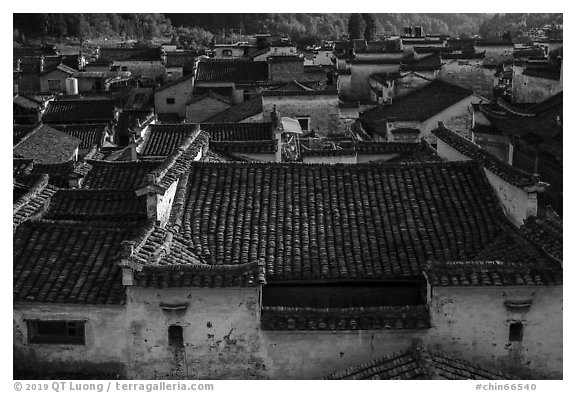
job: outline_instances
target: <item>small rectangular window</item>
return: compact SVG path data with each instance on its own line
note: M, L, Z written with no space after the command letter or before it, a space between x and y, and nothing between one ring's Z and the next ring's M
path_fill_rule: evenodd
M60 80L48 80L48 87L50 91L59 91L61 88L60 84Z
M128 67L126 66L122 66L121 69L121 71L128 71Z
M302 131L309 131L309 122L310 118L308 117L299 117L297 119L300 124Z
M515 322L517 323L513 323L510 325L509 336L509 341L512 342L518 342L522 341L523 337L523 324L519 322Z
M28 331L29 341L33 343L71 344L85 345L85 321L28 321Z
M174 325L170 325L168 331L169 346L183 346L184 341L183 338L183 330L182 326Z
M175 104L175 98L167 98L166 101L167 104Z

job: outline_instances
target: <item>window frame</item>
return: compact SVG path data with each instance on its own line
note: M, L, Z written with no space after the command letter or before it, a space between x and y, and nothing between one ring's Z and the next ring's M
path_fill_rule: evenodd
M166 104L169 105L175 105L176 101L175 102L175 98L171 97L167 97L169 98L166 98Z
M35 344L45 344L86 345L86 320L59 320L49 319L47 320L26 320L28 331L28 342ZM41 326L41 324L64 324L63 328L64 332L62 335L46 333L47 332L42 333L41 330L48 328L50 326ZM75 333L71 333L72 330Z

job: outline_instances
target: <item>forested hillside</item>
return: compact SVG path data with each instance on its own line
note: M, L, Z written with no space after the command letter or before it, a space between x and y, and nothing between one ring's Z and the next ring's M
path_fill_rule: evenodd
M214 38L218 40L231 35L240 39L242 35L266 32L290 37L293 41L308 42L339 38L348 32L348 22L350 14L329 13L325 14L304 13L296 14L263 13L258 14L60 14L14 14L14 41L25 42L27 38L49 38L60 39L66 37L85 39L95 37L147 40L156 38L171 39L190 47L209 45ZM405 26L422 26L426 34L447 34L454 37L478 34L489 39L500 38L509 31L513 37L521 36L532 28L538 28L548 24L562 24L562 14L466 14L462 13L432 14L368 14L374 22L375 38L387 34L401 34Z

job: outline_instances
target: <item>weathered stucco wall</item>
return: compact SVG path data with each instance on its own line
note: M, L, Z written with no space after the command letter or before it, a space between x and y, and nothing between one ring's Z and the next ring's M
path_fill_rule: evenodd
M352 155L348 156L308 156L303 158L303 163L318 164L320 163L325 164L354 164L358 163L356 155Z
M429 333L430 338L426 339L432 346L457 357L498 369L504 370L526 378L562 378L563 318L562 287L487 287L483 288L459 287L438 287L433 289L431 313L432 328ZM514 322L522 322L524 326L523 340L519 342L509 342L509 325ZM505 301L523 301L532 300L530 309L512 311L505 306Z
M400 330L367 330L363 331L329 332L319 331L300 332L262 331L261 336L264 348L270 361L269 370L269 377L273 379L316 379L346 368L375 359L391 352L402 351L408 349L415 338L420 338L427 334L425 330L414 331Z
M129 287L127 291L128 349L129 378L144 379L160 378L165 379L203 379L266 378L266 373L259 337L259 292L257 288L243 289L178 288L157 290L152 288ZM168 328L171 325L183 326L184 347L168 346ZM173 305L187 303L187 308L182 311L166 311L162 309L161 304Z
M66 92L66 85L65 83L67 78L71 76L71 75L64 72L58 69L56 69L40 76L40 92ZM49 87L49 80L59 80L59 88L52 90Z
M293 118L300 117L310 117L309 124L309 130L314 130L317 136L324 136L343 133L345 130L343 125L340 121L340 114L338 104L338 95L332 95L287 96L263 96L263 112L267 121L270 121L270 115L275 105L281 117L289 117Z
M351 95L351 75L341 74L339 75L338 76L337 85L339 96L346 97L350 97Z
M13 341L15 374L19 374L23 377L37 377L47 372L67 373L85 375L93 375L109 378L126 376L125 361L127 355L126 348L126 335L125 310L123 306L68 305L52 303L48 304L32 303L15 303L13 307ZM29 343L27 320L81 320L86 321L85 345Z
M188 80L155 92L154 96L155 108L156 113L177 113L180 118L185 118L186 114L186 104L192 96L193 86L192 79L188 79ZM167 104L167 98L174 98L174 104Z
M445 81L471 90L477 94L488 99L492 99L492 93L495 83L494 75L496 70L481 67L483 60L449 60L444 63L442 68L438 74L438 78Z
M436 351L442 352L492 368L501 369L526 378L562 378L562 287L501 287L433 287L430 308L432 328L419 330L314 331L263 331L260 327L260 292L258 288L213 289L209 288L181 288L163 289L127 287L127 307L107 307L43 305L16 305L14 313L14 336L15 364L40 370L48 366L67 371L117 372L121 376L138 379L251 379L313 379L394 352L408 349L416 340ZM85 319L87 323L86 346L27 344L25 319L60 319ZM170 325L182 326L183 346L170 345L168 331ZM509 342L509 325L520 321L524 326L522 342ZM506 305L507 301L531 304L528 308L513 308Z
M556 80L544 78L540 78L526 75L523 74L523 68L518 66L514 66L513 71L512 94L513 103L538 103L562 91L562 83L560 80Z
M122 67L126 67L128 71L130 71L134 77L139 76L150 79L155 80L165 80L166 74L166 69L164 65L162 65L160 61L114 61L112 66L119 66L122 71Z

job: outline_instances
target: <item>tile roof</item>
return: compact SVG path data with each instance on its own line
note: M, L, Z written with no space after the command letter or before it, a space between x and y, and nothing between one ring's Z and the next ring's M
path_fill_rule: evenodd
M162 47L152 48L113 48L101 47L99 50L99 54L98 59L100 60L104 59L116 61L162 61Z
M214 124L206 123L202 123L200 127L204 131L208 132L210 135L210 142L239 141L260 141L269 140L274 138L272 131L272 123L268 122L263 122L261 123L218 123Z
M37 124L33 125L18 125L14 124L13 127L13 145L15 145L18 143L35 128L38 126Z
M297 55L280 55L274 56L276 55L272 55L268 57L268 62L272 63L276 63L297 62L303 62L304 60L303 56Z
M60 101L50 101L42 118L45 123L59 124L76 123L106 123L114 121L114 115L115 109L114 102L110 100L64 100Z
M181 77L177 79L164 84L154 90L155 93L163 90L177 85L183 83L189 83L189 85L192 89L193 84L192 80L194 76L194 74L189 74Z
M78 71L77 70L77 69L72 68L61 63L57 64L55 64L48 66L46 66L42 72L41 71L40 75L44 75L54 71L59 70L70 75L71 76Z
M22 189L18 195L18 199L14 198L13 203L13 232L24 222L37 215L43 211L53 195L57 192L57 188L49 184L48 175L43 175L39 176L30 176L31 184L14 185Z
M472 161L431 163L332 165L239 163L234 165L211 163L191 163L185 200L181 209L181 233L199 250L198 254L211 264L219 264L226 260L235 264L264 259L267 281L304 280L343 280L412 277L420 275L428 260L473 260L514 228L510 226L489 183L479 165ZM511 260L521 251L534 254L533 260L541 257L530 245L512 243L516 248L494 248L504 253L492 259Z
M532 266L528 265L523 261L511 262L489 261L460 261L456 262L431 262L427 268L427 274L429 282L432 286L561 286L563 283L563 274L562 269L558 266Z
M526 220L524 224L520 229L525 236L534 242L549 255L558 260L563 261L563 227L562 223L549 219L544 219L533 217L531 217Z
M37 162L44 164L56 164L65 162L73 158L75 152L82 142L81 140L66 133L60 132L49 126L42 124L26 135L18 144L14 146L13 153L15 157L28 158L33 159Z
M439 70L442 66L441 58L439 53L432 53L432 54L418 58L403 61L401 68L402 71L422 71Z
M159 122L166 123L173 123L171 124L177 123L181 123L181 121L178 115L178 113L158 113L157 116Z
M130 267L134 270L135 285L145 287L163 288L170 287L241 287L261 285L265 283L263 266L256 262L251 262L239 265L208 265L202 258L197 255L194 247L181 235L164 228L155 227L147 227L143 235L135 239L124 241L122 245L120 265Z
M209 143L212 149L221 153L235 153L258 154L274 154L277 150L277 141L273 139L268 140L258 141L214 141Z
M194 132L198 129L196 124L155 124L150 126L148 133L144 136L144 140L140 154L142 156L150 157L167 156L176 150L186 139L191 137Z
M386 121L423 121L437 114L473 94L470 90L438 80L434 80L424 86L414 91L393 100L392 104L377 107L364 112L361 116L361 120L376 129L380 129L384 125Z
M337 308L280 307L276 306L263 306L261 312L262 329L267 330L358 330L381 329L425 329L430 328L430 320L429 311L426 306L393 306L371 307Z
M240 60L203 60L198 63L196 82L251 82L268 81L269 77L268 72L268 62L256 62Z
M79 139L81 140L80 149L89 149L96 145L96 146L101 147L104 141L107 129L107 124L103 123L97 124L82 124L76 125L56 124L52 124L51 127L57 130Z
M259 95L258 97L249 100L237 105L234 105L227 109L206 120L207 123L234 123L239 122L253 116L255 116L263 112L262 99Z
M159 166L162 161L147 161L127 162L123 161L117 162L88 160L88 163L92 166L92 170L86 176L82 184L82 189L95 190L134 190L143 184L147 174L151 172Z
M44 164L34 163L30 173L34 175L43 174L48 174L50 184L60 188L69 188L71 180L77 180L83 178L93 168L90 164L83 161L78 162L72 161L56 164Z
M339 92L335 89L326 89L324 90L299 90L301 91L293 90L271 90L262 92L262 96L320 96L325 95L334 96L338 96Z
M443 126L440 126L431 132L432 134L458 151L471 159L476 161L492 172L508 182L520 188L526 187L537 186L541 184L538 177L510 165L504 162L474 143L455 132Z
M113 221L129 221L134 222L147 220L146 197L142 196L138 197L132 190L78 190L61 190L52 196L49 207L43 218L58 220L103 221L115 222Z
M409 380L429 380L433 379L454 380L511 380L520 378L494 370L489 370L481 366L462 360L456 359L449 354L430 352L419 347L415 347L408 350L389 354L329 375L325 379L380 380L390 380L394 379Z
M561 92L538 104L525 108L517 108L517 105L513 106L502 100L498 100L498 103L490 105L486 104L479 105L480 110L490 121L492 125L508 134L523 137L529 136L538 137L540 141L551 143L561 144L562 133L563 105L563 93ZM560 118L560 125L557 119Z
M214 150L209 149L203 161L206 162L228 162L243 161L241 160L236 158L232 156L224 154L220 152L212 151Z
M106 304L122 304L125 299L121 269L113 263L120 249L121 241L134 237L138 229L138 223L123 223L118 225L108 222L55 221L42 219L35 221L29 221L19 226L13 236L13 301L27 301L47 303Z
M424 143L382 142L356 141L352 143L343 143L339 144L340 149L311 149L302 151L302 157L313 156L317 156L366 155L393 154L398 153L398 156L381 162L437 162L442 161L436 154L434 149Z
M197 157L199 153L207 150L208 142L208 134L203 132L197 132L184 140L178 147L162 160L142 160L134 162L115 162L88 160L93 168L84 179L82 189L104 189L133 190L138 193L147 187L153 187L156 192L163 192L183 174L188 170L190 165Z

